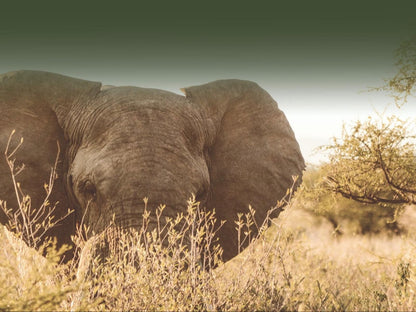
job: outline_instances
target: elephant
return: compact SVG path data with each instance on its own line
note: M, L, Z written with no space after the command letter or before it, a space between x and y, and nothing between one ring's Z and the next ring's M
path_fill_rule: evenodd
M49 180L50 170L59 152L54 181L54 188L49 201L58 203L54 214L58 219L71 207L75 212L55 226L48 235L57 237L60 244L69 243L77 222L83 221L95 233L100 233L112 222L122 228L136 228L141 225L144 207L143 198L148 197L147 207L151 212L160 204L166 204L165 214L172 217L186 210L186 201L193 193L200 205L211 211L215 209L217 219L226 221L217 233L225 261L235 256L238 251L235 223L237 213L246 213L250 204L255 210L255 220L259 225L265 220L267 213L293 184L293 176L299 176L295 188L299 185L305 164L293 131L284 114L270 95L254 82L235 79L221 80L182 89L184 95L162 90L129 86L103 86L99 83L48 72L21 70L0 75L0 147L3 153L13 129L15 133L10 144L16 145L18 139L23 138L23 143L15 154L16 161L26 166L17 178L23 191L31 196L32 205L37 206L41 204L45 194L43 183ZM15 196L8 165L3 159L0 163L0 198L12 206ZM0 217L2 223L7 222L4 212Z

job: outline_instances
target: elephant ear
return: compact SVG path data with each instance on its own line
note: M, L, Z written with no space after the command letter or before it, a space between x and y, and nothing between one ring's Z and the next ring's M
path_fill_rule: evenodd
M297 183L301 182L301 177L305 164L293 132L283 112L279 109L277 104L268 93L253 82L237 80L223 80L184 89L187 98L192 102L201 106L206 115L209 130L207 145L208 151L210 178L210 192L206 205L210 208L215 208L217 215L220 219L227 220L220 233L220 240L223 247L225 260L235 255L238 249L234 221L237 217L237 213L246 213L250 204L255 210L255 219L259 226L263 223L269 209L275 206L278 200L282 199L293 184L292 176L299 176Z
M16 178L25 194L30 195L33 208L38 208L42 203L45 196L44 183L49 183L49 178L57 156L59 142L60 155L52 195L49 201L52 205L59 200L55 213L58 218L66 213L69 207L63 180L64 171L66 165L62 157L69 147L68 140L75 130L69 126L81 113L75 114L90 98L99 92L101 84L85 81L51 73L35 71L18 71L0 75L0 156L4 153L9 138L13 130L15 131L9 146L9 153L17 146L21 138L25 141L12 157L15 161L15 168L24 164L24 169ZM10 174L10 169L3 158L0 162L0 200L6 200L9 208L17 208L17 203ZM5 215L0 213L0 221L5 223ZM62 227L56 229L55 232L66 232ZM65 223L73 222L68 218Z

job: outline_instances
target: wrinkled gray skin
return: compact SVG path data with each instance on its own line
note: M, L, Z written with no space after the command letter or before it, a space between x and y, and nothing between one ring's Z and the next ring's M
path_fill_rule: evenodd
M223 80L184 89L186 97L160 90L131 87L101 87L100 83L81 80L51 73L34 71L19 71L0 75L0 147L2 154L12 129L16 129L13 145L23 136L24 143L16 155L17 162L26 164L26 168L18 177L24 190L31 196L34 207L38 206L44 196L43 183L47 181L57 153L57 140L60 144L61 152L58 173L51 202L59 201L57 216L65 213L69 207L77 211L49 234L56 235L61 243L67 243L80 217L85 214L85 223L97 234L110 224L113 214L117 225L124 227L140 227L144 196L148 198L150 211L162 203L167 205L166 213L173 216L185 210L186 201L193 192L207 209L215 209L218 218L227 221L218 234L224 250L224 261L237 254L237 241L234 221L238 212L247 212L249 203L256 209L256 222L261 225L268 210L281 199L292 184L292 175L302 176L304 161L292 130L285 117L269 94L253 82L237 80ZM15 201L8 168L5 161L0 160L0 199L8 200L10 208ZM0 215L1 222L5 222L4 215Z

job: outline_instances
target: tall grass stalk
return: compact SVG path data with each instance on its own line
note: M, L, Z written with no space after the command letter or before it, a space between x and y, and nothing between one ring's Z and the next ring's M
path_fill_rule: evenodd
M11 223L0 228L0 310L9 311L21 310L40 311L63 310L79 311L123 310L164 311L168 310L237 311L267 310L280 311L386 311L415 311L416 274L414 260L416 253L414 237L362 236L344 236L335 238L316 224L306 222L306 217L294 219L299 210L290 189L283 201L276 204L264 224L255 224L255 210L249 209L248 214L236 216L236 226L240 246L245 246L248 240L252 243L236 257L224 264L221 260L222 252L215 235L222 223L216 223L215 212L204 210L193 196L188 202L187 211L174 218L164 216L165 205L154 211L149 211L145 202L142 227L138 230L117 228L113 223L102 233L86 241L83 234L89 230L82 225L74 238L76 250L74 259L63 265L59 259L68 247L57 248L56 241L37 238L44 231L34 232L31 227L43 222L38 216L49 215L42 212L32 207L18 184L18 170L11 166L11 175L17 191L16 205L21 208L9 213ZM283 210L283 203L286 207L277 220L269 218L273 210ZM12 165L15 152L11 151L5 154ZM48 221L44 230L54 224Z

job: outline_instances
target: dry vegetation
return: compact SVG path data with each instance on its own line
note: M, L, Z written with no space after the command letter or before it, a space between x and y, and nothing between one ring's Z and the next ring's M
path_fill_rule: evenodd
M364 124L358 123L349 138L334 146L336 151L330 181L336 183L334 191L365 203L360 205L320 190L316 181L328 174L328 169L310 170L305 175L303 185L277 220L270 220L272 224L269 229L261 228L260 233L249 247L229 262L221 263L221 251L213 238L217 228L214 214L203 211L192 198L188 203L188 212L164 223L163 206L156 212L159 225L153 232L148 227L149 214L145 212L143 227L139 232L125 232L112 227L101 235L85 242L80 234L73 237L76 247L75 258L67 264L59 263L60 256L67 251L65 247L57 249L54 240L40 243L48 228L60 220L49 219L55 207L48 202L53 180L45 188L47 195L41 208L31 207L31 201L21 190L15 178L21 168L14 168L13 151L5 151L16 193L16 203L7 203L9 207L16 205L19 209L13 212L7 209L6 203L0 201L0 205L12 221L0 229L0 311L50 310L143 310L179 311L198 310L245 311L260 310L289 311L416 311L416 268L414 262L416 255L416 207L406 205L415 203L414 176L415 171L414 145L408 144L407 127L401 122L392 127L375 128L372 123ZM399 72L380 89L393 93L399 107L415 94L416 43L414 37L402 44L398 51ZM241 242L246 234L251 237L252 213L240 217L236 226L241 232ZM106 247L107 255L104 259L97 253L97 247ZM369 174L361 179L351 168ZM357 191L349 185L350 181L361 186ZM362 153L362 142L368 150Z
M78 240L78 247L83 250L78 258L67 264L58 264L60 255L64 250L57 251L52 242L46 244L47 257L41 257L37 251L29 248L13 234L1 226L0 233L0 284L0 310L239 310L272 310L276 311L311 310L355 311L372 310L408 311L415 310L415 268L412 260L416 255L413 237L381 234L369 236L349 235L335 236L330 224L304 210L300 201L295 198L270 228L259 236L253 244L234 259L224 264L219 261L221 250L208 248L204 242L211 238L216 229L213 214L203 212L194 201L190 200L187 214L152 232L144 230L136 233L109 232L106 237L117 238L117 244L109 246L109 255L104 262L94 255L95 242ZM415 213L410 209L400 218L415 219ZM247 223L248 214L242 218Z

